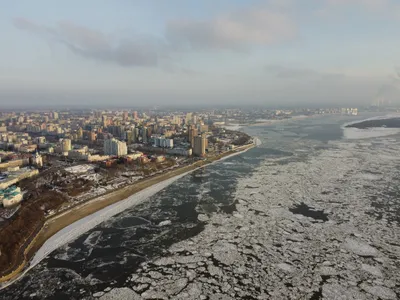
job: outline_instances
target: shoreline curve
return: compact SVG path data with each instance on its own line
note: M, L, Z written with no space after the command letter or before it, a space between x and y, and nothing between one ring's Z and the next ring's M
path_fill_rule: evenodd
M245 152L250 149L256 146L254 143L238 147L234 150L223 153L206 161L199 161L164 174L157 175L142 182L133 184L107 194L94 198L58 215L52 217L45 222L36 235L23 251L23 260L16 266L12 272L0 278L0 290L4 289L20 279L28 272L45 258L52 252L67 243L75 239L104 221L121 212L128 208L135 206L145 201L150 197L168 186L177 180L194 171Z

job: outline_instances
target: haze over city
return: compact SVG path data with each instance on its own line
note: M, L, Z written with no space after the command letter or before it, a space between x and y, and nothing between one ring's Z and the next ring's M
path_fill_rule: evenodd
M39 0L35 1L1 1L0 32L2 39L0 62L0 102L2 106L69 105L125 105L156 104L161 105L200 104L272 104L293 105L354 103L368 105L378 96L393 98L398 95L398 77L396 67L400 65L398 56L399 42L395 37L400 24L400 5L397 1L381 0L231 1L61 1Z
M400 0L110 0L0 0L0 300L97 300L142 299L182 300L287 299L331 300L343 299L400 300L400 64L398 30L400 23Z

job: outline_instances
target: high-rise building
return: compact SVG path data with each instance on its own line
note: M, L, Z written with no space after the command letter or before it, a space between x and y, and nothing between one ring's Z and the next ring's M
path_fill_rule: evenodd
M205 150L207 146L207 139L205 134L202 134L202 135L194 137L194 141L193 154L194 154L198 156L204 156L205 154Z
M200 125L200 130L203 134L203 132L207 132L208 130L208 125Z
M196 127L192 125L189 127L188 136L188 140L190 143L192 148L194 148L194 141L195 135L196 137L198 133L196 128L194 128Z
M94 114L95 118L101 118L102 114L102 112L100 111L95 111Z
M140 134L139 128L136 127L133 129L134 133L134 142L137 142L139 137L139 132Z
M151 127L147 127L147 138L148 138L153 134L154 130L153 131L153 126L149 126Z
M93 142L96 141L97 135L94 131L90 131L89 136L89 141Z
M126 121L128 120L128 113L129 112L125 111L123 113L123 120Z
M172 124L181 125L181 120L180 116L176 115L175 114L172 118Z
M171 148L173 148L173 139L168 139L164 137L155 137L154 140L154 147Z
M114 138L110 139L108 139L104 140L104 153L105 155L120 156L127 155L127 147L126 143L118 140Z
M117 125L112 125L107 127L108 132L112 134L114 136L120 138L125 138L125 131L123 126Z
M190 112L186 114L185 123L186 124L190 124L192 121L192 112L191 114Z
M157 133L158 129L158 125L157 124L153 124L152 127L152 133Z
M53 119L56 120L59 118L58 112L52 112Z
M133 119L136 120L138 119L138 115L137 111L134 111L133 114Z
M72 146L71 139L62 139L61 142L61 151L63 152L67 152L71 150L72 150Z
M135 131L133 130L129 130L125 132L126 136L127 144L130 145L135 142Z
M83 136L83 129L80 127L77 132L77 138L78 140L82 140Z
M148 141L148 129L147 127L143 127L142 130L142 141L145 145Z
M108 119L106 115L102 115L102 121L103 127L107 127L108 125Z

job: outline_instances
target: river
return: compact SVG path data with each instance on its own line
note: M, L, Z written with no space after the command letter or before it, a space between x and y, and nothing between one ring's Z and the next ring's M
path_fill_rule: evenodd
M366 232L387 232L381 238L397 235L399 206L396 189L398 162L393 160L399 140L397 135L366 139L344 139L343 125L356 119L366 119L370 115L359 115L358 117L336 116L325 116L283 121L275 124L242 128L251 136L256 136L263 142L259 147L196 171L179 179L142 203L108 219L71 242L57 249L27 273L24 277L0 292L2 299L116 299L120 298L139 299L221 299L288 299L292 294L317 299L334 294L331 290L335 288L343 293L359 293L362 297L371 296L377 290L388 294L387 300L400 289L398 274L386 283L395 271L393 253L400 245L384 248L381 240L375 241L361 233L360 220L365 220L365 226L371 226ZM369 266L381 275L371 278L347 270L343 264L349 260L344 251L357 256L355 269ZM338 249L337 255L329 256L327 250L313 240L316 232L329 232L336 240L324 242ZM368 244L383 255L357 255L354 236L361 245ZM390 166L392 160L391 170L384 179L381 168ZM313 271L298 261L315 264ZM319 258L315 261L307 250L314 250ZM348 230L339 231L340 224L348 224ZM356 194L356 186L360 197L349 202ZM352 215L355 207L362 216ZM381 167L373 161L380 157ZM221 252L233 259L226 261ZM316 272L324 266L326 272ZM297 231L292 224L299 223ZM292 237L282 240L282 235ZM236 271L234 264L242 267ZM385 202L392 203L389 209ZM165 259L170 259L171 263L165 263ZM388 182L394 182L389 189Z

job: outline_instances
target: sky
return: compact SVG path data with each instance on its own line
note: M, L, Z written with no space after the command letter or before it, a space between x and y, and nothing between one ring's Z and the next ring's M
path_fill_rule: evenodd
M0 0L0 106L71 105L115 105L130 106L151 104L158 105L275 105L368 105L380 97L400 102L400 57L399 53L400 1L395 0L152 0Z

